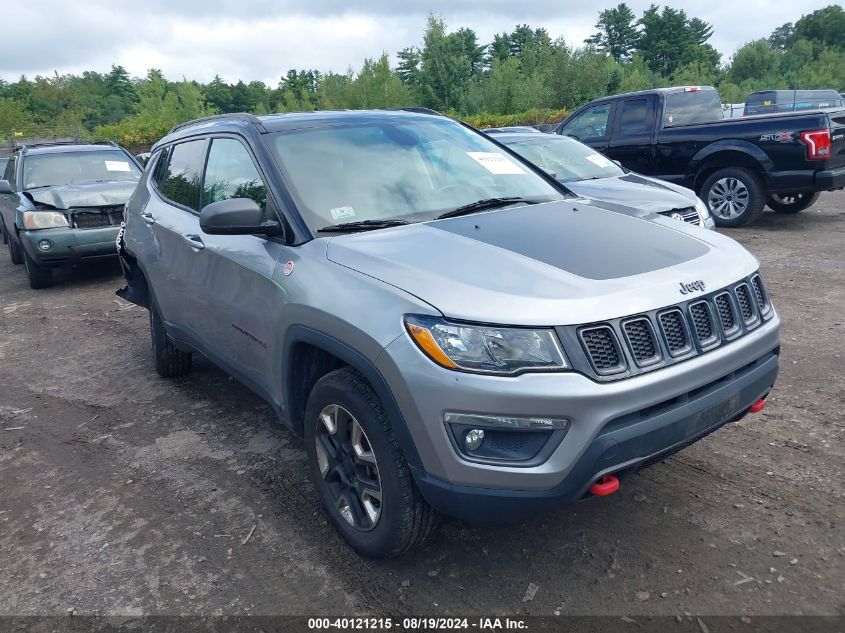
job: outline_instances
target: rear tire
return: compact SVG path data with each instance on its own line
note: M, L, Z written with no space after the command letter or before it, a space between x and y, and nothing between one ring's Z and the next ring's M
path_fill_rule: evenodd
M767 205L773 210L778 213L796 213L804 210L815 204L821 192L790 192L781 194L770 194L767 199Z
M758 176L750 169L739 167L731 167L718 170L710 175L703 184L700 196L706 203L716 225L724 227L736 227L745 225L757 220L762 213L766 200L763 186Z
M167 334L164 327L159 313L154 301L151 301L149 310L151 339L155 368L159 375L166 378L182 376L190 372L192 364L192 354L178 349Z
M425 501L412 478L406 459L379 399L367 381L354 369L346 367L334 371L319 379L312 390L306 407L304 432L310 475L326 515L352 548L364 556L381 559L394 557L420 544L433 532L438 520L436 511Z
M24 264L24 262L19 245L16 242L14 236L10 235L7 238L7 245L12 263L16 265Z
M39 266L24 250L23 255L25 267L31 289L40 289L48 287L53 284L53 274L51 269Z

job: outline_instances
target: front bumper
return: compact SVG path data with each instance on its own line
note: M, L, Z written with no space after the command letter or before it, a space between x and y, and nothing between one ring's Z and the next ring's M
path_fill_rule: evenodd
M110 226L101 228L87 229L55 228L30 231L21 231L19 235L21 244L25 251L39 266L52 267L72 266L86 261L112 257L117 255L116 242L119 227ZM48 250L42 250L37 244L43 240L49 240L53 246Z
M414 468L415 479L428 501L445 513L483 520L486 514L516 517L545 506L573 501L583 497L590 484L603 474L633 471L652 459L678 450L727 422L743 415L755 400L766 395L773 386L778 371L779 322L777 314L754 331L724 347L670 367L620 381L600 384L578 373L534 373L508 378L454 372L435 366L403 335L386 348L376 364L390 385L420 456L422 468ZM572 423L567 434L545 462L529 466L496 465L471 462L457 455L442 419L446 410L521 416L567 417Z

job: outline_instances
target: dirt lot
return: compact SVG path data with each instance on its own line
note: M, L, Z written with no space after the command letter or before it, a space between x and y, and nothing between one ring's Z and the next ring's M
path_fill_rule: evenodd
M30 291L23 270L0 256L0 614L182 614L756 614L845 614L845 490L842 483L845 452L845 193L825 194L813 209L793 217L768 213L753 227L729 232L756 253L783 322L782 371L765 413L725 428L667 461L627 481L618 494L565 508L523 526L489 529L445 521L430 544L397 561L364 561L347 548L319 513L306 477L301 443L278 424L266 404L209 364L200 360L191 376L171 382L158 378L151 365L146 311L117 301L113 292L121 283L117 266L67 275L53 289ZM532 602L521 602L530 582L539 587Z

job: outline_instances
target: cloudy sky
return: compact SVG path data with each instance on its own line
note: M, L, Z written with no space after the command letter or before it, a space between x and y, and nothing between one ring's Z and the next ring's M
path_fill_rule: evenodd
M260 79L273 86L288 68L345 71L350 64L356 70L365 57L377 57L385 50L393 56L398 49L420 42L427 14L434 10L444 16L450 28L465 26L475 29L482 43L520 23L545 27L553 37L564 36L570 44L579 44L593 32L598 11L618 4L619 0L589 2L578 0L371 0L352 2L337 0L157 0L105 2L92 0L31 0L27 2L8 1L2 11L4 27L0 47L0 78L13 81L22 75L77 73L88 68L106 72L113 63L124 65L133 76L142 76L149 67L161 68L169 79L189 78L207 82L217 73L227 81ZM738 46L751 39L767 36L776 27L832 2L828 0L801 0L797 3L768 0L673 0L672 5L711 23L715 30L711 43L728 59ZM652 0L627 0L638 16Z

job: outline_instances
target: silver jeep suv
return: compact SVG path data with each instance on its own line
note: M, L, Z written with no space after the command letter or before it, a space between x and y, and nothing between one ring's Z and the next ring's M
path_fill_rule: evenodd
M154 365L162 376L188 373L194 351L202 354L266 399L292 431L304 437L313 484L328 517L356 551L375 557L395 556L420 542L433 530L439 512L476 521L520 520L547 507L612 493L627 475L686 446L723 425L762 409L778 372L779 323L753 257L731 238L667 218L649 220L590 206L544 172L495 141L445 116L416 110L316 112L263 116L222 115L177 126L153 148L145 173L129 203L119 247L128 285L118 294L149 309Z

